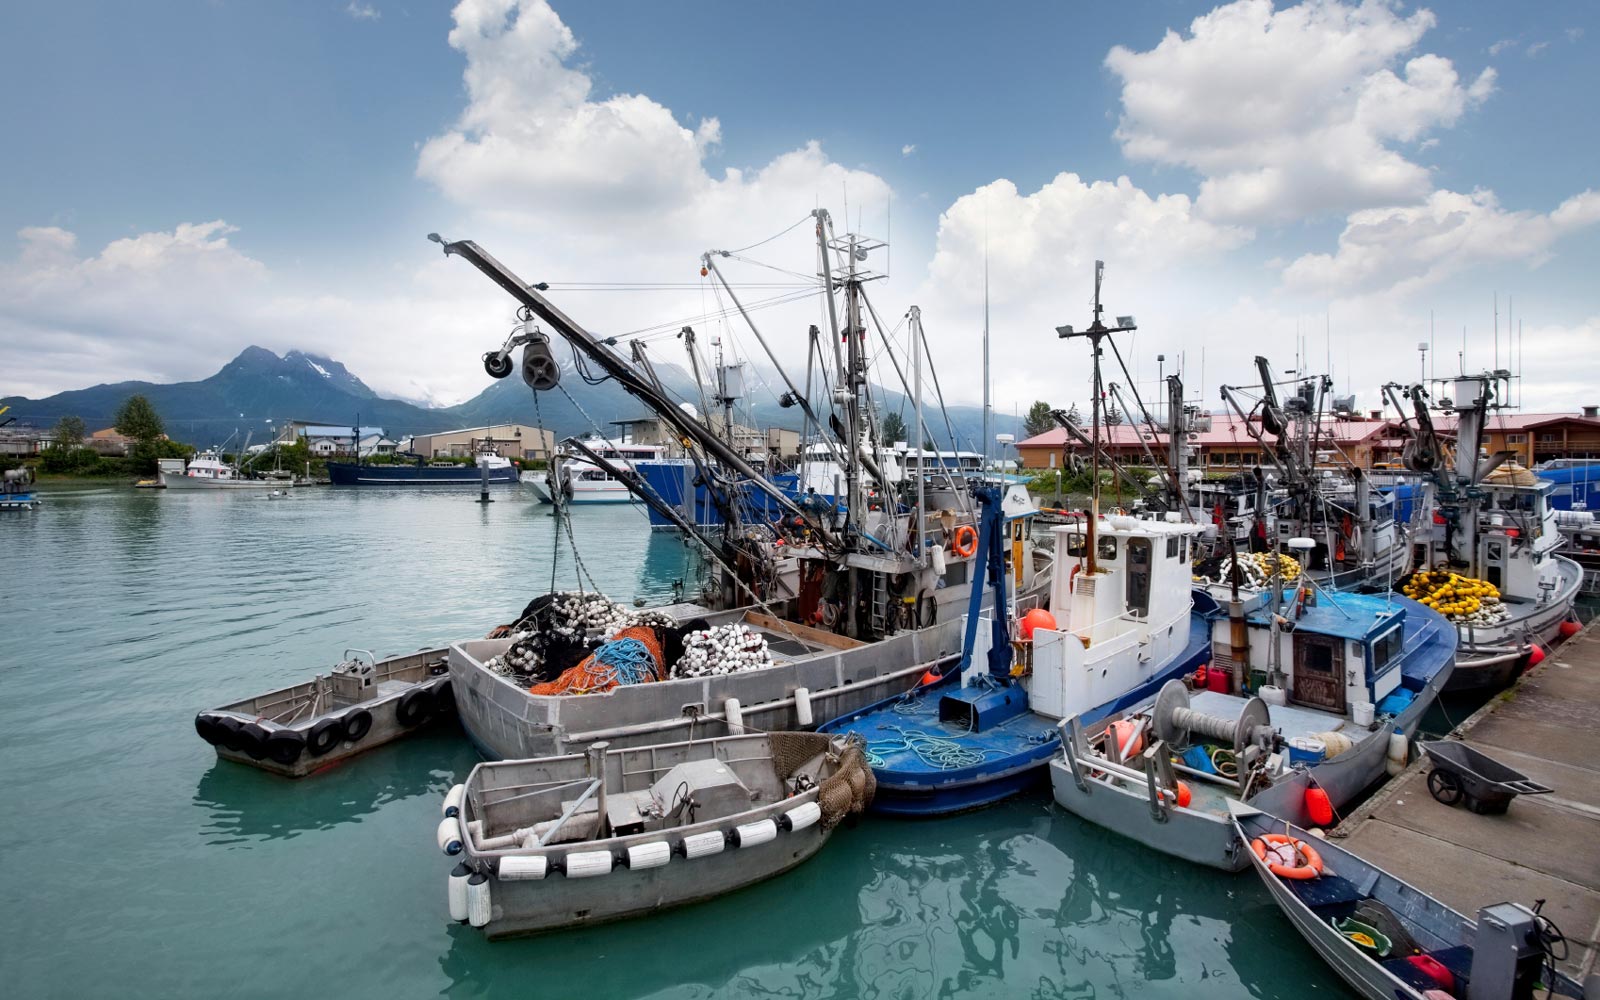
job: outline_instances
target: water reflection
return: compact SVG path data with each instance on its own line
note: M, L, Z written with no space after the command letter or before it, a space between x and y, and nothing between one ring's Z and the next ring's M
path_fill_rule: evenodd
M331 829L376 812L389 804L427 794L442 797L451 784L463 779L476 759L456 722L430 724L425 730L305 778L289 779L218 757L200 778L192 802L207 815L198 830L206 844L226 846L261 840L289 839L311 831Z

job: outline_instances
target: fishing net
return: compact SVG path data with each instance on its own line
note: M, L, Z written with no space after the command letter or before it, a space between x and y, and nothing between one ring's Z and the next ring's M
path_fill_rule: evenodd
M820 782L817 799L822 815L822 824L825 829L831 829L848 816L864 812L875 794L876 780L867 764L858 738L851 737L842 749L835 750L833 738L824 734L801 732L775 732L767 735L779 777L787 780L804 765L821 754L826 754L834 764L833 773Z
M530 693L537 695L583 694L605 692L622 685L648 683L661 679L664 669L660 640L652 627L635 626L621 629L612 640L602 643L580 663L564 671L554 680L534 685L529 688Z

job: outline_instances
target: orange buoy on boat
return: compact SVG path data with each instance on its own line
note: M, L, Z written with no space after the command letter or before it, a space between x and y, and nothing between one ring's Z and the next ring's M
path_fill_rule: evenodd
M1019 627L1021 635L1025 640L1031 640L1036 629L1041 628L1052 630L1057 629L1057 620L1049 611L1041 608L1034 608L1025 613L1020 620Z
M1332 825L1334 818L1334 813L1329 796L1326 791L1319 787L1307 787L1304 798L1307 813L1315 826L1326 827Z
M1526 669L1530 669L1539 665L1547 657L1542 647L1537 644L1533 644L1530 649L1527 659L1527 664Z
M1573 620L1569 619L1561 623L1558 630L1560 635L1564 638L1571 638L1579 633L1582 629L1581 623Z
M1187 808L1190 804L1192 800L1192 794L1189 784L1179 779L1176 783L1176 804L1182 808Z
M1319 853L1306 843L1283 834L1267 834L1251 841L1251 847L1257 858L1265 862L1272 873L1282 878L1297 880L1307 880L1317 878L1323 870L1323 863Z

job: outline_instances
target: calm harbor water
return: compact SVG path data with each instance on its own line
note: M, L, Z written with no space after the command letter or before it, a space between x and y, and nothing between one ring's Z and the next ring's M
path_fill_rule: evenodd
M492 945L445 914L446 860L432 843L441 796L476 760L455 727L440 727L298 783L219 761L191 728L195 711L323 672L350 645L391 653L483 633L550 586L554 522L527 492L503 488L486 508L469 492L298 490L290 500L46 484L41 511L0 516L6 599L0 621L0 748L10 806L0 813L4 902L0 906L0 968L6 996L405 996L906 998L962 995L1027 997L1344 998L1350 994L1284 922L1250 874L1233 877L1181 864L1081 823L1039 796L940 822L867 821L841 831L816 859L787 876L709 903L630 923ZM678 542L651 534L638 509L580 509L574 519L582 561L613 599L665 600L690 567ZM574 583L571 553L563 547L556 585Z

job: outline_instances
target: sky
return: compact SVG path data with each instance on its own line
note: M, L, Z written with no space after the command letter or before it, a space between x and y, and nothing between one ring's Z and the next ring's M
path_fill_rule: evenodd
M1523 409L1547 412L1600 401L1600 110L1600 17L1591 3L1209 3L1059 4L876 3L830 18L805 5L352 0L169 0L148 4L63 2L0 7L0 297L0 395L42 395L105 381L202 379L248 344L334 356L383 394L443 404L467 399L486 385L480 359L513 325L511 300L423 237L473 238L527 279L551 282L554 301L585 326L608 337L647 332L653 358L679 363L682 324L744 356L761 349L699 269L702 252L768 243L720 263L745 301L784 297L817 269L809 212L825 207L838 227L890 242L865 265L888 276L868 288L893 339L918 305L947 400L980 400L986 296L997 409L1087 401L1089 361L1083 342L1057 340L1053 327L1088 322L1094 260L1105 260L1108 313L1135 315L1140 329L1119 344L1141 393L1180 367L1193 398L1217 407L1217 385L1254 382L1253 356L1265 354L1279 371L1325 372L1370 408L1384 382L1503 366L1518 371ZM795 366L820 311L814 298L753 313L780 360Z

